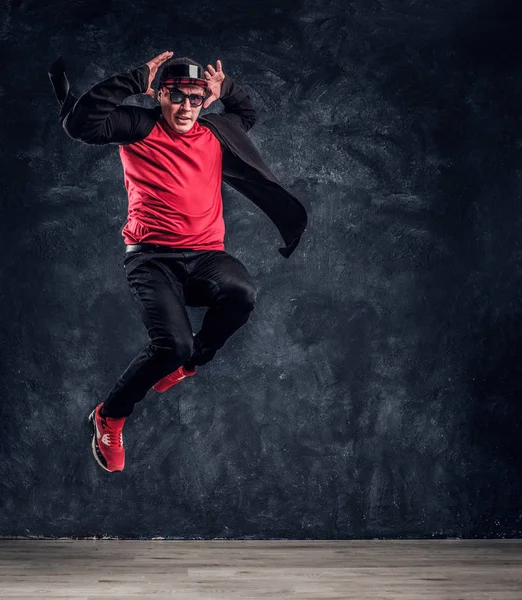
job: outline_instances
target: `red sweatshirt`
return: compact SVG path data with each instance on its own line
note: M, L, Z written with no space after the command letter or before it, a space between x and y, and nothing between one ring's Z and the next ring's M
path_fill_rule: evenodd
M122 232L126 244L141 243L150 243L204 250L224 250L224 237L225 229L221 194L222 172L222 149L219 141L209 129L196 122L188 133L180 134L171 129L161 117L148 136L140 141L118 147L124 171L124 178L129 200L128 221Z

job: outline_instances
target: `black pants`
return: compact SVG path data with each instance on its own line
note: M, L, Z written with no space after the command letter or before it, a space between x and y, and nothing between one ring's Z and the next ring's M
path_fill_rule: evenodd
M150 342L132 361L109 394L104 403L104 414L110 417L125 417L131 414L136 403L143 399L147 392L156 382L182 365L195 366L202 365L210 361L231 335L247 322L256 300L257 290L247 270L241 262L224 251L181 250L172 253L142 252L127 253L124 259L124 266L131 292L139 306L142 319L148 331ZM193 337L192 327L185 306L208 306L200 331Z

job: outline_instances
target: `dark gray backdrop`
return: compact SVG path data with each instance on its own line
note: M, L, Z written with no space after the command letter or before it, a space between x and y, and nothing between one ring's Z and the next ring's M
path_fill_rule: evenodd
M30 1L3 5L2 132L1 305L0 536L253 537L326 538L485 536L521 535L521 354L520 141L521 59L517 2L397 0L167 2ZM276 175L309 208L310 226L295 254L287 261L276 252L281 242L273 225L252 203L225 187L226 249L243 261L255 278L261 295L250 321L198 375L161 396L151 391L126 425L127 468L113 475L99 469L91 456L86 418L147 339L123 277L121 227L125 219L126 199L117 147L90 147L69 139L58 124L58 108L47 77L47 66L62 52L75 94L108 76L141 64L167 48L206 64L220 58L226 71L251 94L260 116L250 135ZM203 312L191 311L196 327Z

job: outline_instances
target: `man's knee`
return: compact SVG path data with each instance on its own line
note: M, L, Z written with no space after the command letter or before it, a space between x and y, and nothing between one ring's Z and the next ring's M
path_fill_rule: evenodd
M163 363L170 368L174 369L183 364L191 357L193 350L193 337L191 333L184 338L175 337L171 337L152 340L150 346L151 350L159 361Z
M235 302L239 303L246 311L252 311L255 305L257 297L257 290L255 286L251 283L247 282L240 282L242 283L235 285L231 294Z

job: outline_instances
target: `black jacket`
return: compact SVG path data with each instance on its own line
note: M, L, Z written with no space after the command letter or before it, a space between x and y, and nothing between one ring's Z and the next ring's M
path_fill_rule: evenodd
M214 113L199 117L198 122L212 131L223 147L223 181L242 193L264 211L277 227L286 245L278 251L287 259L297 246L307 224L307 213L299 200L283 188L268 168L246 133L256 121L255 110L248 95L227 75L223 81L220 99L226 108L221 114ZM121 104L128 96L146 92L150 70L147 65L111 77L97 84L78 99L72 94L66 77L63 59L59 57L50 67L49 76L61 108L59 118L65 131L73 138L91 144L128 144L144 139L152 130L161 113L160 106L152 109Z

